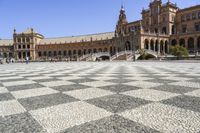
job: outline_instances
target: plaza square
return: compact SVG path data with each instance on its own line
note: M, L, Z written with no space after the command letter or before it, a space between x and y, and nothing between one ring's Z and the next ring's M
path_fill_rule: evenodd
M5 133L23 132L52 133L119 133L138 133L142 132L153 133L157 132L176 133L200 133L200 74L199 63L182 61L183 62L166 62L150 61L148 62L71 62L41 63L20 64L22 63L0 65L0 132Z

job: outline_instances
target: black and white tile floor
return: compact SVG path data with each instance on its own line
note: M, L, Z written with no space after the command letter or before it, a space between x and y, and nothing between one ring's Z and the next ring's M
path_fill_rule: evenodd
M91 63L44 63L20 64L0 65L0 133L32 132L53 133L57 132L74 133L135 133L148 132L153 133L157 132L176 133L200 133L200 73L199 64L195 63L167 63L155 62L141 63L123 62L119 63L115 62Z

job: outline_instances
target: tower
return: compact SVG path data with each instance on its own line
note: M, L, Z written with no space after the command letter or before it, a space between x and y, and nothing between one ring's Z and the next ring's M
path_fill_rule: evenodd
M115 30L116 36L123 35L125 34L125 27L128 22L127 21L125 10L122 4L120 11L119 17L116 27L116 32Z

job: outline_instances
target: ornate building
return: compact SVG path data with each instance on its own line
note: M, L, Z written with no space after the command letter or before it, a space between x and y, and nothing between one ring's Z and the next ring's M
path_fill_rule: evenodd
M181 45L187 48L191 54L193 54L200 51L200 5L195 6L183 9L178 8L176 4L174 4L169 1L167 3L163 4L161 0L153 0L149 5L149 9L143 9L141 15L142 13L142 19L134 22L128 22L126 18L126 14L123 5L121 8L119 18L114 32L77 36L57 38L44 38L44 36L36 32L32 29L29 29L22 33L17 33L15 29L13 35L13 40L0 40L0 56L9 57L13 57L17 59L22 59L26 57L30 57L33 60L53 58L69 58L74 59L82 57L89 55L100 53L109 53L109 56L112 56L124 51L128 51L142 49L146 49L159 55L164 55L168 53L170 46Z

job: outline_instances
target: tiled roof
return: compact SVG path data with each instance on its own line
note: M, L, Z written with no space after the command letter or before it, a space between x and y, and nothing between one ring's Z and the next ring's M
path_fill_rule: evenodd
M114 37L114 32L108 32L106 33L92 34L88 35L76 36L68 37L54 38L50 38L42 39L39 44L53 44L68 43L84 42L88 42L92 40L91 39L94 41L100 40L104 40L111 39Z
M13 44L13 40L11 39L2 39L4 40L0 40L0 46L12 46Z

